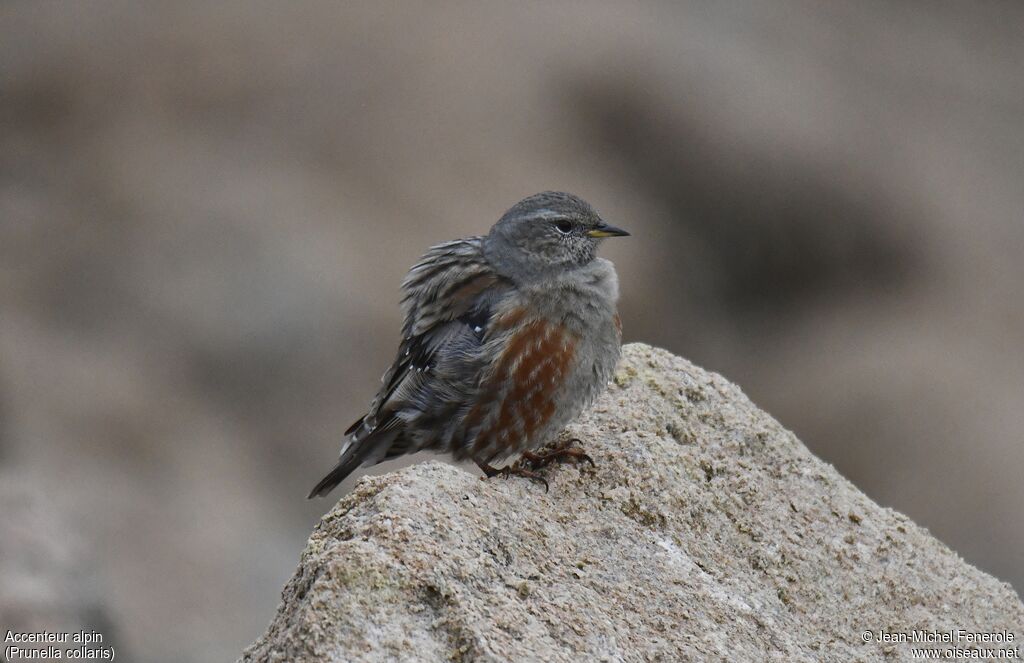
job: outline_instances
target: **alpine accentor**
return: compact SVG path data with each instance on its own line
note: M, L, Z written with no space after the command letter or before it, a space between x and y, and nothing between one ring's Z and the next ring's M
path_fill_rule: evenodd
M563 448L548 454L531 453L553 437L606 387L620 355L621 327L617 312L618 280L612 263L594 255L603 238L629 235L625 230L606 224L589 204L571 193L545 192L526 198L508 210L486 235L451 241L431 248L403 281L404 335L395 361L382 378L383 385L364 415L347 430L337 466L313 488L309 497L325 495L356 468L426 449L451 453L457 459L472 458L488 477L501 473L541 478L519 464L496 470L490 462L520 452L536 466L557 457L587 458L580 450Z

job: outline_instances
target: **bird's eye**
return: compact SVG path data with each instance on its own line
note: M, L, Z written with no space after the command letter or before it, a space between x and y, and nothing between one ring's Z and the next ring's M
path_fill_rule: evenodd
M572 223L567 220L561 220L554 223L554 226L558 232L564 235L568 235L572 230Z

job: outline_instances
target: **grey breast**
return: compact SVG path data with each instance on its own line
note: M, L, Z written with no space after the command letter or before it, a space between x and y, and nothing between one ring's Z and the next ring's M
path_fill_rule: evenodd
M618 280L613 264L605 259L597 258L591 262L526 293L537 311L552 322L565 325L578 339L572 370L569 374L558 398L559 406L557 413L533 443L538 444L546 443L547 437L557 434L603 391L612 377L621 352L619 330L615 320L617 314Z

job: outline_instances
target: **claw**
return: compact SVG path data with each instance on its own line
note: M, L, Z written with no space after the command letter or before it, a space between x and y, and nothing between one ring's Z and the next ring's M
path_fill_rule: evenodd
M481 480L485 480L495 476L500 475L507 479L510 476L519 476L543 483L546 493L549 492L549 485L547 480L539 474L523 467L518 462L501 468L495 468L486 463L476 462L485 475Z
M527 451L522 454L522 458L529 463L535 469L539 469L557 461L571 459L577 462L582 460L590 463L592 467L596 467L594 460L580 448L571 446L574 443L581 443L579 439L573 438L547 452L537 453Z

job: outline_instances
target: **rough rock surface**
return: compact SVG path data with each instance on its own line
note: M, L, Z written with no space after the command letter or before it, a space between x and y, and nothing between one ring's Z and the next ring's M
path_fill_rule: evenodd
M243 654L242 661L459 660L465 661L702 660L890 661L911 659L910 645L863 642L864 631L906 633L914 629L1013 633L1017 648L1024 633L1024 607L1012 588L974 568L904 516L873 503L726 380L656 348L631 344L606 395L567 432L582 439L598 465L549 469L550 491L523 479L483 481L460 469L433 461L361 482L325 516L312 535L269 630Z

